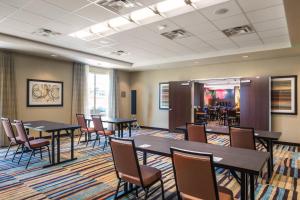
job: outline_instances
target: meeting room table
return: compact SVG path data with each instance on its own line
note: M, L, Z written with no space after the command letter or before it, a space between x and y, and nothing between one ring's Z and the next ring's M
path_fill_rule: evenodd
M259 130L255 130L255 139L256 139L265 147L268 152L270 152L270 158L268 164L268 179L267 181L268 183L273 173L274 160L273 159L273 145L274 141L280 140L279 139L281 135L281 132L275 132ZM229 127L227 126L206 126L206 132L209 133L227 135L229 135ZM185 136L184 136L187 141L188 137L186 125L184 125L182 126L176 127L176 130L181 131L183 132Z
M223 146L204 143L173 139L169 138L158 137L146 135L133 136L136 146L136 150L143 152L143 164L146 165L147 163L147 153L155 154L162 156L171 157L170 147L174 147L191 151L213 153L213 164L215 167L219 167L240 172L241 176L241 200L249 199L249 195L251 200L255 200L255 180L254 176L259 176L266 162L268 161L270 153L266 152L252 150L246 149Z
M75 130L80 128L80 126L79 125L75 125L56 122L41 120L37 120L39 121L29 121L23 122L25 128L29 133L29 130L37 131L40 133L40 137L42 137L42 132L51 133L51 164L49 165L44 166L45 169L45 167L54 166L63 163L71 161L78 159L74 157L74 132ZM61 135L63 134L66 133L70 138L70 155L71 153L70 159L62 161L61 162L60 155L61 154L60 147L61 147L60 142ZM55 142L56 140L56 144L57 154L55 151Z
M124 118L119 118L105 117L101 118L102 122L108 123L116 125L118 132L118 137L124 138L124 131L123 131L125 126L128 125L128 129L129 137L133 136L132 135L132 131L131 127L133 123L137 121L136 119ZM90 127L90 123L92 122L92 118L91 117L87 117L89 118L86 118L88 126Z

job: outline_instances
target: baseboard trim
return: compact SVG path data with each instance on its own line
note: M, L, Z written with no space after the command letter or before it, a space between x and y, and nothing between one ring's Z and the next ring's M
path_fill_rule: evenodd
M300 143L296 143L283 141L273 141L274 144L279 144L284 145L295 146L300 147Z
M140 126L141 128L150 129L156 130L169 131L169 129L165 128L154 127L146 126Z

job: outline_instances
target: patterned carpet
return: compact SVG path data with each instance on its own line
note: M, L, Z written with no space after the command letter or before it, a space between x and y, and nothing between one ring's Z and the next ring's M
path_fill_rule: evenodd
M75 154L78 160L54 167L43 169L42 166L48 163L46 151L44 157L42 161L38 155L32 159L32 163L26 171L25 167L28 155L22 157L24 157L19 165L15 162L11 162L12 153L4 160L4 156L7 148L0 149L0 199L6 200L29 199L67 199L72 200L85 199L89 200L96 199L112 199L116 187L117 181L109 148L102 152L102 147L96 146L93 150L91 142L87 148L83 142L79 145L75 145L76 149ZM256 199L276 199L280 200L287 199L300 199L298 192L300 189L300 173L299 169L300 165L300 155L298 147L282 145L274 145L274 152L275 165L273 177L269 185L265 183L266 171L266 166L262 178L258 178L258 183L256 189ZM170 159L165 157L151 155L148 159L148 164L163 170L165 192L166 199L176 199L175 192L175 186ZM222 168L216 168L218 184L226 187L232 190L236 199L239 199L240 186L234 179L224 176L228 172ZM170 133L161 131L142 129L144 130L134 131L134 135L143 134L149 134L160 137L167 137L179 139L183 138L183 134ZM208 137L209 143L220 145L229 145L229 137L211 134ZM64 138L62 142L62 159L69 157L69 139ZM160 199L160 193L156 192L151 199ZM133 195L122 199L135 199ZM258 144L258 149L264 150L262 146Z

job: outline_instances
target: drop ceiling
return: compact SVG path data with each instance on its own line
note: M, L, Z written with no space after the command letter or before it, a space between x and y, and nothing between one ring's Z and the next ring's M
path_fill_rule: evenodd
M283 0L233 0L213 6L201 9L194 9L190 12L170 18L164 18L160 21L119 32L112 35L91 41L85 41L70 36L70 34L90 26L110 19L139 8L133 8L126 10L122 10L122 13L115 13L103 7L99 6L95 0L0 0L0 33L18 37L78 51L95 56L105 57L133 64L127 68L137 69L164 64L219 57L220 56L233 55L271 50L282 49L291 47ZM231 37L227 37L221 30L244 25L250 25L255 29L254 33ZM177 29L183 29L191 34L190 37L174 40L168 39L160 34ZM62 34L49 37L45 37L34 33L41 28L48 29ZM147 6L160 2L159 0L138 0L140 5ZM220 9L228 9L227 13L219 15L215 13ZM120 55L111 52L125 51ZM1 47L1 36L0 38L0 49ZM159 27L164 27L163 31Z

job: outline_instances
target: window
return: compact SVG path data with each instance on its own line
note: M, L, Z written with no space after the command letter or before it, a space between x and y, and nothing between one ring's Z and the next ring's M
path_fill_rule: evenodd
M109 104L108 105L109 99L109 75L107 74L102 74L98 73L90 72L88 76L88 90L89 94L88 99L88 108L89 114L99 114L103 116L108 116L108 112Z

